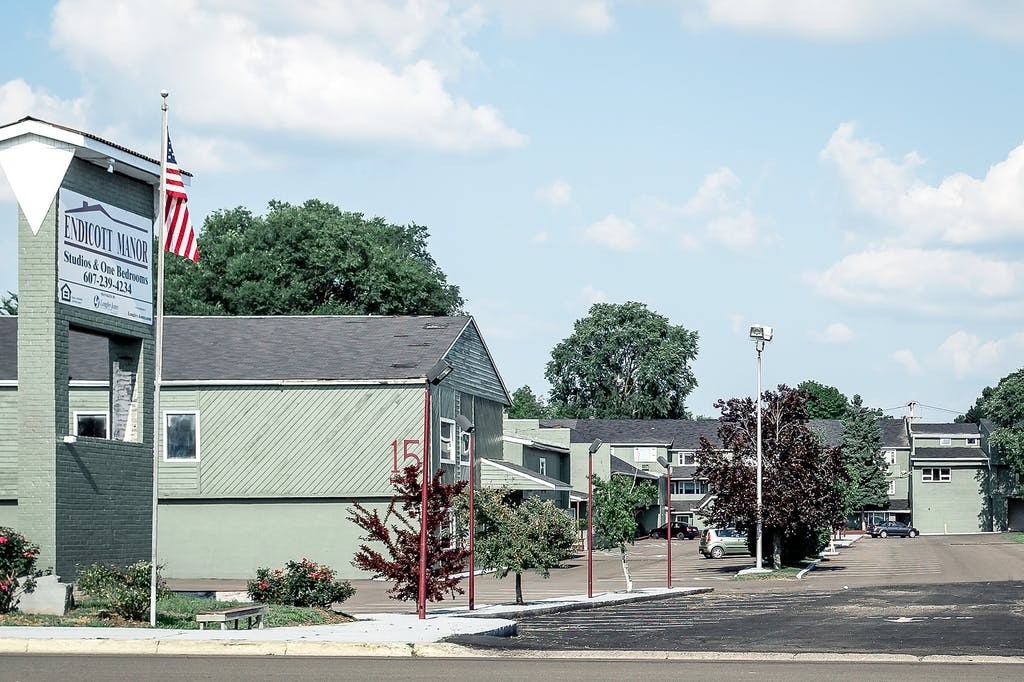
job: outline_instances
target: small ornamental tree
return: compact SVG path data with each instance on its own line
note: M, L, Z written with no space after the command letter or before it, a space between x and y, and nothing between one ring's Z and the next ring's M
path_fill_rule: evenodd
M352 563L355 566L394 583L388 593L392 598L404 601L419 599L422 468L414 464L404 468L393 481L395 492L383 517L376 509L370 510L356 503L348 518L364 530L361 540L380 544L380 549L361 543ZM451 523L468 482L460 481L450 484L442 483L443 470L437 470L428 488L426 574L426 601L436 602L443 600L446 592L453 597L464 592L457 574L465 570L469 553L452 534Z
M780 385L776 392L765 391L762 396L762 512L764 537L771 540L771 565L777 569L782 567L784 545L788 550L786 559L801 559L825 546L831 530L844 520L845 497L843 493L849 486L839 449L827 446L807 425L806 394ZM756 487L756 404L751 397L718 400L715 406L721 410L717 444L702 437L696 456L698 477L705 478L716 496L704 514L712 524L733 524L753 532L757 522Z
M637 513L658 501L658 489L648 481L637 483L631 478L622 476L612 476L607 482L595 475L593 481L593 503L594 547L601 549L618 548L626 585L627 592L631 592L633 585L629 572L627 557L627 543L631 544L635 542L637 527Z
M529 497L517 505L510 498L511 492L507 489L483 489L476 496L476 532L475 539L476 563L481 567L494 569L496 578L502 579L510 572L515 574L516 604L523 604L522 585L522 572L534 570L546 579L550 576L549 568L558 566L561 561L571 556L577 535L576 524L566 511L556 507L552 501Z
M19 585L30 591L34 585L35 565L39 552L39 547L29 542L26 537L11 528L0 526L0 613L8 613L16 608L15 593Z

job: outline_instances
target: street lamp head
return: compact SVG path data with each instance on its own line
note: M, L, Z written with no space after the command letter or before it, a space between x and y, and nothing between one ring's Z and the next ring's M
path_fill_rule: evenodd
M456 417L456 423L461 430L466 433L472 433L475 427L474 423L470 420L464 415L461 414Z
M444 359L440 359L428 369L425 375L426 380L431 384L437 385L447 377L454 370L453 366Z
M757 324L750 326L749 337L755 341L770 342L773 336L773 327Z
M588 451L591 456L598 451L603 444L600 439L595 439L591 444Z
M659 455L656 459L658 464L666 469L670 469L670 464L668 460L663 456Z

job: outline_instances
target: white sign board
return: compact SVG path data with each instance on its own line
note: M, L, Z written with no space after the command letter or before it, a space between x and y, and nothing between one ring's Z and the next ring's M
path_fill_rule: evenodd
M657 448L653 447L634 447L634 461L640 463L652 463L657 461Z
M62 303L152 325L153 314L152 220L140 216L62 188L59 192L59 216L57 254L58 262L57 300Z

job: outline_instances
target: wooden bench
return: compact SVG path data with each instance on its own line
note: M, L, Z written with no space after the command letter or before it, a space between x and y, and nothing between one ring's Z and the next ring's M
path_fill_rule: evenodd
M205 630L206 623L220 623L220 630L227 630L227 622L234 621L235 630L239 629L238 624L241 619L248 618L248 629L252 629L254 617L259 630L264 628L264 619L268 612L268 607L264 604L250 604L217 610L199 613L195 616L201 630Z

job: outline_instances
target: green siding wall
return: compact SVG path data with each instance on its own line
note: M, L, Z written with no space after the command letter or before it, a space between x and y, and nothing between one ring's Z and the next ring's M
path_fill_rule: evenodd
M365 578L370 576L350 565L363 531L348 519L353 500L336 498L312 500L231 500L220 502L197 501L160 503L158 560L164 565L163 576L174 579L225 578L237 579L254 577L257 567L282 567L286 561L306 558L329 565L345 578ZM363 506L385 512L387 504L383 499L358 500Z
M390 494L393 463L392 441L398 440L400 452L405 439L422 440L423 387L284 387L163 389L161 412L199 409L200 457L197 462L160 461L160 488L162 497L295 497Z
M15 500L5 499L0 499L0 526L11 527L18 529L18 525L17 504Z
M0 387L0 499L16 497L18 461L17 450L17 389L13 387Z
M949 466L952 479L948 482L922 482L922 469L917 466L913 472L913 524L923 533L953 533L976 532L986 530L986 469L972 466ZM928 468L937 467L945 468L947 465L928 465Z
M488 399L502 405L509 404L502 382L487 352L483 342L474 324L468 324L445 357L454 368L452 373L444 382L444 386L468 394Z

